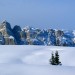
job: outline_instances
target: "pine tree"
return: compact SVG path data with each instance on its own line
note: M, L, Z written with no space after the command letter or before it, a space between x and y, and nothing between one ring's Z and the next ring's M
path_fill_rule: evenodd
M57 50L55 53L55 57L52 51L50 62L51 65L61 65L61 62L59 60L59 55Z
M59 61L59 56L58 51L56 51L55 56L55 64L58 65L62 63Z
M52 51L50 62L50 64L55 65L55 60L53 52Z

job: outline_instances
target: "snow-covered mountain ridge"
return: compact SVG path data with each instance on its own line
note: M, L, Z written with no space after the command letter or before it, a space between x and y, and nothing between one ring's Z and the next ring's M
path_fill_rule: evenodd
M3 21L0 25L0 44L3 45L46 45L51 46L49 45L56 46L75 46L75 31L74 30L72 31L68 31L60 30L50 29L50 28L46 30L47 29L42 29L42 30L38 28L34 28L27 26L26 26L22 29L20 26L16 25L12 28L11 27L10 23L6 22L8 21Z

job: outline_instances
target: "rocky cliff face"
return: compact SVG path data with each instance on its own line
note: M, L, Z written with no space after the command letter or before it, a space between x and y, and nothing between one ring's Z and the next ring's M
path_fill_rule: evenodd
M0 33L2 34L4 41L3 39L4 43L4 44L8 45L8 44L12 45L16 44L13 32L12 33L12 29L10 23L6 22L8 21L3 21L0 25Z
M21 27L17 25L14 26L14 28L11 28L10 22L9 24L7 21L3 21L0 25L0 44L3 45L46 45L51 46L49 45L60 46L75 46L75 31L70 31L58 30L50 29L44 30L43 28L43 30L36 28L34 28L27 26L25 28L21 29Z

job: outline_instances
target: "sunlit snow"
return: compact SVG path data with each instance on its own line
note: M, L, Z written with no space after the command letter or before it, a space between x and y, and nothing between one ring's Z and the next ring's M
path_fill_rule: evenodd
M54 46L34 46L28 45L18 46L14 45L16 46L11 46L7 45L9 46L0 46L0 75L75 75L75 48L73 47L60 47L56 46L58 47ZM52 50L54 53L57 49L58 51L60 56L60 60L62 64L62 66L53 66L49 64L49 60L51 56Z

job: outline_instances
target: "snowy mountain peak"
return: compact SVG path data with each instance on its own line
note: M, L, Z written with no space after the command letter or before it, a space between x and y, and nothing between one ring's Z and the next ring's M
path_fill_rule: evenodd
M2 35L0 37L1 38L5 39L2 41L6 42L3 44L8 44L6 45L11 44L12 44L13 41L13 45L14 44L21 45L47 45L62 46L75 46L75 31L68 31L53 29L44 29L34 28L29 26L25 26L22 30L20 26L16 25L12 28L11 27L10 23L5 20L6 21L3 21L0 25L0 32ZM12 41L10 40L11 38L12 40ZM13 37L10 37L11 36Z

